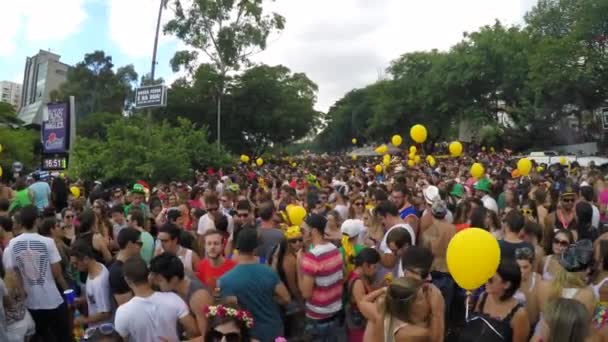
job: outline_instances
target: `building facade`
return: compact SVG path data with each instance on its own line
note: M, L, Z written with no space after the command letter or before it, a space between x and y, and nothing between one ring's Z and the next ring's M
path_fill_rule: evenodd
M22 88L20 84L14 82L6 81L0 81L0 102L6 102L11 104L15 109L18 112L21 106L21 94Z
M41 125L43 118L43 113L44 109L51 99L50 96L52 91L59 89L60 85L66 81L68 71L70 66L64 63L60 62L60 55L55 54L48 51L40 50L38 54L31 57L27 57L24 73L24 79L21 94L21 106L18 117L27 125Z

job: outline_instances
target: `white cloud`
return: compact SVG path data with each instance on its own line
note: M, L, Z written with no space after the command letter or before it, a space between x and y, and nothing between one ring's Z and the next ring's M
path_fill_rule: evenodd
M3 1L0 12L0 55L9 56L15 51L19 35L23 32L23 38L28 42L42 43L62 41L72 34L76 33L87 16L84 8L85 0L57 0L53 1L37 0L22 0L18 1Z
M507 24L522 24L522 14L531 7L533 0L508 1L500 0L468 0L456 1L436 0L414 1L392 0L375 1L361 0L323 0L287 1L283 0L267 4L267 9L278 12L286 17L286 28L279 37L270 38L267 50L255 57L256 61L272 64L283 64L295 72L304 72L319 85L317 109L326 110L338 99L353 88L362 87L377 80L391 60L406 52L434 49L446 50L462 39L462 32L477 30L480 26L493 24L496 18Z
M119 47L122 53L133 58L150 57L152 53L160 0L107 0L109 8L109 23L110 37ZM168 10L163 11L161 29L160 33L159 46L176 39L172 37L163 35L162 31L162 27L172 16L172 12L169 8Z

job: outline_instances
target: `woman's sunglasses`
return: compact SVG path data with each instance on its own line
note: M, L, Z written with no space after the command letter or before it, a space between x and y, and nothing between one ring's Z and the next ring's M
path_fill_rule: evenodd
M216 330L211 330L206 334L206 338L205 341L212 342L220 342L224 337L226 342L239 342L241 337L239 333L234 332L225 334Z
M561 240L557 238L554 238L553 240L553 244L560 245L558 246L564 247L568 247L570 244L571 243L567 240Z
M303 238L296 238L294 239L290 239L289 242L292 243L303 242Z

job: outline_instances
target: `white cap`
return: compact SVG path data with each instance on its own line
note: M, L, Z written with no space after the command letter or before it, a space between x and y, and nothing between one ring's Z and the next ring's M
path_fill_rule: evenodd
M347 235L352 238L358 236L361 232L365 230L365 228L362 220L356 219L347 219L342 223L341 227L341 231L342 233Z
M434 186L430 185L423 190L423 194L426 202L428 204L433 204L434 201L440 199L439 190L436 186Z

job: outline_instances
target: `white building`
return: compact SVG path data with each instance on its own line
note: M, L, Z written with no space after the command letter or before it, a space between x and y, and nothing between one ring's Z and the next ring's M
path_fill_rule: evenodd
M17 113L21 106L21 84L16 83L8 81L0 81L0 102L6 102L11 104L15 109Z
M60 85L66 81L67 77L67 73L70 66L59 61L60 55L55 54L48 51L40 50L38 54L31 57L27 57L24 73L24 79L21 97L21 108L18 115L21 120L27 125L41 125L43 116L43 109L50 101L50 95L52 91L59 89Z

